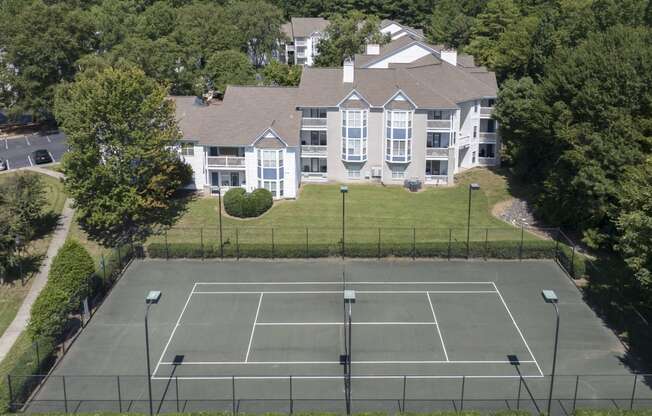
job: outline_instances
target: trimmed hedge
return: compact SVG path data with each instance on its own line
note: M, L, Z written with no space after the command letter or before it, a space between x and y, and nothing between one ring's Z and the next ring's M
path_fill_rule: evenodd
M90 294L90 282L95 270L92 258L85 248L73 240L67 240L52 261L47 284L37 298L32 308L28 329L32 337L47 337L57 340L64 334L69 315L80 308L82 300Z
M256 189L251 193L247 193L243 188L234 188L227 191L224 196L224 208L227 213L232 216L242 218L258 217L271 208L273 202L273 198L271 192L263 188Z

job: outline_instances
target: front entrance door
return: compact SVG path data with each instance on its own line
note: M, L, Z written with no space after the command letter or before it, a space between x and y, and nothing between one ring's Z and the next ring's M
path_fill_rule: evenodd
M241 186L240 185L240 176L238 172L231 172L230 176L231 182L230 186L235 187Z
M220 186L219 179L219 172L212 171L211 174L211 185L216 187L219 186Z

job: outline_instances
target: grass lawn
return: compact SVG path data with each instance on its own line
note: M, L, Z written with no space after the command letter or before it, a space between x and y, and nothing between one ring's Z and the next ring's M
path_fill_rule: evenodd
M346 200L346 225L350 238L370 239L377 238L378 228L382 228L385 238L397 241L412 239L412 228L416 228L419 235L429 234L429 239L440 240L449 238L449 229L453 229L453 239L466 239L469 191L468 184L475 182L480 183L481 189L472 193L471 223L473 228L471 239L484 240L487 227L493 239L519 239L521 231L492 216L491 209L495 204L511 197L506 177L499 172L482 169L474 169L457 176L457 185L453 187L427 188L417 193L412 193L402 187L371 184L350 185ZM278 238L283 238L282 233L304 235L306 227L322 231L311 234L319 240L319 235L328 240L336 238L341 229L342 202L338 184L306 184L301 188L299 197L293 201L278 201L267 213L256 219L237 219L223 216L223 226L228 229L241 228L240 241L263 241L269 238L267 230L273 227ZM197 242L199 237L198 229L202 227L215 229L218 225L217 198L197 198L189 203L186 211L168 234L169 241ZM203 236L212 241L213 231ZM261 231L243 230L254 226ZM153 241L161 241L161 237L154 237ZM528 234L525 238L537 238Z
M0 335L4 332L14 318L22 302L28 291L31 284L31 279L26 279L26 283L23 287L17 276L13 276L13 281L0 285ZM66 199L63 188L63 185L58 179L36 173L32 173L40 176L45 186L46 194L46 204L44 211L51 211L60 215ZM25 258L39 259L46 253L50 240L50 233L36 240L30 242L25 252ZM29 265L26 274L28 277L37 270L40 262L36 261ZM4 182L8 180L11 175L15 175L15 173L5 174L0 176L0 186Z

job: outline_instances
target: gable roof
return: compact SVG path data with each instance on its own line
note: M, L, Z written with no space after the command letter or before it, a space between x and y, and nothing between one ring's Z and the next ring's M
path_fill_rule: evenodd
M323 33L327 27L329 23L326 19L319 17L314 18L312 17L293 17L290 21L282 25L281 29L289 38L302 37L309 37L316 32Z
M424 38L424 34L423 30L411 27L392 20L386 19L381 20L380 28L381 30L393 24L398 26L402 29L393 33L399 33L404 32L409 35L413 35L423 39Z
M170 97L176 102L176 113L184 138L196 140L205 145L240 146L250 145L264 133L270 129L284 142L291 146L297 145L300 122L300 114L296 109L295 103L298 91L297 87L274 87L228 86L223 101L206 105L198 104L195 97Z

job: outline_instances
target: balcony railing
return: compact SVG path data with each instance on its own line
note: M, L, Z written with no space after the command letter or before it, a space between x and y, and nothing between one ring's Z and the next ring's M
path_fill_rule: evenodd
M207 167L216 167L240 169L244 169L245 165L245 157L227 156L207 156Z
M301 145L301 157L327 157L327 145Z
M450 129L451 127L451 120L445 119L446 120L442 119L443 120L427 120L427 128L430 129Z
M484 142L496 142L497 137L497 133L493 132L480 132L479 135L480 140Z
M312 118L304 117L301 121L301 127L307 128L322 127L326 127L327 125L327 118Z
M443 185L448 183L448 176L446 175L425 175L425 179L426 183L431 184Z
M295 47L306 47L307 45L307 41L305 40L301 40L295 39L294 43Z
M303 172L301 173L302 179L303 179L307 181L322 181L327 179L327 173L323 172Z
M210 186L210 194L213 195L218 195L218 193L222 193L222 195L229 190L233 188L241 188L246 189L246 187L243 183L243 185L237 186Z
M306 58L306 54L305 50L301 50L303 51L296 51L295 53L297 58Z
M411 155L393 155L385 154L385 160L386 162L395 163L410 163L411 161Z
M457 139L457 143L458 147L465 147L470 145L471 141L471 137L469 136L461 136Z
M426 150L426 157L432 157L430 158L437 157L448 157L448 148L433 148L427 147Z
M480 110L480 116L489 118L492 115L494 107L481 107Z

